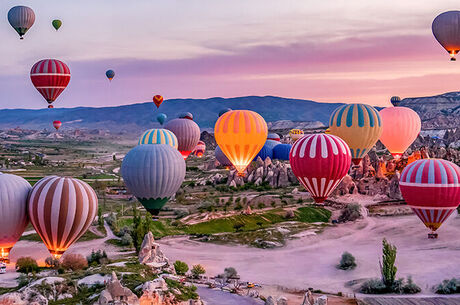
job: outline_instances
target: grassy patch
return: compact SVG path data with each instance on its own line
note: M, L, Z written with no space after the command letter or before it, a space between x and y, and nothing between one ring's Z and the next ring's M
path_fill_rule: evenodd
M96 239L102 238L104 237L99 236L88 230L85 234L81 236L81 238L76 242L81 242L88 241ZM35 242L40 242L42 241L40 237L37 233L32 233L34 234L30 234L22 236L21 236L20 240L30 241Z
M168 284L169 290L172 294L173 293L178 301L187 301L191 299L195 300L198 298L198 294L196 293L197 287L195 286L187 286L177 281L172 280L167 278L165 278L165 282ZM180 294L175 293L176 289L180 291Z

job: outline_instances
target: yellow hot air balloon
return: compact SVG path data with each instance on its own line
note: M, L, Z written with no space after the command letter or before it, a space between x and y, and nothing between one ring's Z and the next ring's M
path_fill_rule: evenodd
M289 131L289 135L293 142L297 141L299 139L304 136L304 132L302 130L298 129L292 129Z
M421 120L418 114L412 109L405 107L390 107L381 110L379 113L383 124L383 131L380 137L380 141L385 145L389 152L393 155L395 159L399 159L409 146L414 142L421 130Z
M349 104L338 107L332 114L330 118L329 125L330 133L343 139L348 145L351 151L353 163L357 165L361 160L375 144L379 138L382 132L382 123L378 111L372 106L364 104Z
M240 175L243 175L246 168L258 153L264 145L267 137L268 131L267 125L262 116L255 112L247 110L233 110L222 114L217 121L214 128L216 142L223 152L235 167Z
M330 128L328 128L325 130L325 134L330 134L331 133Z

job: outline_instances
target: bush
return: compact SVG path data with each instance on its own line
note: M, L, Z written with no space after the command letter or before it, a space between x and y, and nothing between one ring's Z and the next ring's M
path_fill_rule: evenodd
M341 222L354 221L361 217L361 205L357 204L349 204L342 210L341 215L340 215L338 220Z
M45 263L47 267L54 269L56 269L60 267L60 261L54 257L52 256L45 258Z
M262 209L266 207L266 206L263 202L259 202L257 206L259 208L257 209Z
M459 281L455 278L453 278L449 280L445 280L435 288L435 292L438 294L449 294L460 293L460 281Z
M131 237L130 233L126 232L121 238L121 244L124 246L132 246L133 242L132 235Z
M343 270L347 270L354 269L357 265L354 257L351 253L347 252L344 252L341 257L341 259L339 265L337 265L337 268Z
M238 202L234 208L235 211L238 211L243 209L243 208L242 204Z
M69 269L73 271L83 270L84 269L88 267L88 263L86 259L80 254L68 254L66 255L65 255L62 261L62 267L65 269Z
M242 231L242 230L245 225L242 223L241 223L238 222L234 224L233 227L234 228L236 232L238 232Z
M224 274L226 278L237 278L238 276L238 274L235 268L233 267L228 267L224 269Z
M413 278L409 276L407 280L407 282L403 287L403 293L408 294L413 294L421 292L421 288L414 283L412 279Z
M193 266L191 271L193 278L199 278L200 276L201 275L206 273L206 272L205 268L201 265L198 264Z
M33 258L29 257L22 257L17 260L16 264L16 268L17 272L24 273L24 274L35 273L40 270L37 263Z
M109 261L108 257L105 251L100 250L96 251L93 250L90 255L86 258L88 264L91 265L96 265L107 264Z
M177 260L174 264L174 266L175 270L178 275L185 275L189 269L188 265L184 262Z
M295 217L294 211L292 210L288 210L285 215L285 219L291 219Z
M365 281L362 285L359 292L366 294L380 294L387 293L388 291L386 286L382 280L380 279L372 279Z

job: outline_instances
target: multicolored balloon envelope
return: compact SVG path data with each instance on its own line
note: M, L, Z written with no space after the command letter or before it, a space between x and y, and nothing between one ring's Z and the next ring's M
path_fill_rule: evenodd
M44 59L34 64L30 72L30 76L32 83L49 104L48 108L52 108L52 104L64 90L70 82L71 75L70 70L64 62L54 59Z
M329 123L329 127L331 134L339 137L347 143L350 149L353 163L358 165L362 159L375 144L378 140L382 132L382 124L380 116L377 110L372 106L364 104L348 104L338 107L332 114Z
M460 204L460 168L453 163L442 159L422 159L409 164L402 172L399 183L401 192L405 200L415 213L423 222L427 228L435 232Z
M116 73L112 70L107 70L106 72L106 76L109 80L110 81L114 78L115 74Z
M289 135L290 137L293 142L297 141L299 139L304 136L304 132L302 130L298 129L292 129L289 131Z
M155 144L153 145L139 145L129 151L122 162L121 171L122 176L127 187L146 209L153 215L158 215L161 209L166 203L170 197L174 195L180 187L185 177L186 166L184 160L179 151L168 145L162 144Z
M24 178L14 175L0 173L0 261L4 260L8 260L8 256L11 249L19 239L23 233L28 223L27 208L27 198L32 187Z
M214 135L217 143L227 157L232 163L240 175L243 175L246 168L258 153L264 145L267 137L268 131L267 125L262 116L255 112L247 110L233 110L225 113L220 116L215 125L214 131Z
M324 134L310 134L303 137L295 142L291 150L289 159L293 173L301 183L310 193L317 203L322 203L342 180L349 170L351 162L351 154L348 145L340 138L336 136Z
M28 201L28 212L31 223L52 255L59 259L65 251L86 232L91 225L97 213L98 207L98 199L96 193L86 182L69 177L48 176L41 179L34 186L30 194Z
M436 39L441 45L450 55L452 61L456 61L455 56L460 50L460 11L447 11L437 16L434 20L432 24L432 32Z
M145 144L166 144L177 149L178 147L178 142L177 138L174 133L169 130L165 129L149 129L142 134L138 142L138 145Z
M192 153L193 154L198 157L201 158L204 154L206 150L206 146L205 142L200 140L195 148Z
M410 108L404 107L390 107L382 109L379 113L383 124L383 129L380 140L386 147L395 159L399 159L407 149L416 139L421 129L421 120L418 114Z
M161 104L162 104L164 99L163 96L159 95L155 95L153 98L153 101L157 108L159 108Z
M185 118L178 118L169 121L164 125L165 129L172 131L176 136L178 141L178 149L184 158L185 160L195 148L200 138L200 129L198 125L192 120Z
M8 20L10 24L16 31L19 35L21 40L25 34L33 25L35 21L35 16L34 11L30 8L26 6L15 6L10 9L8 13Z
M267 140L270 140L280 142L281 140L279 135L275 133L269 133L267 136Z
M53 127L57 130L59 130L62 125L62 122L58 120L54 120L56 121L53 121Z

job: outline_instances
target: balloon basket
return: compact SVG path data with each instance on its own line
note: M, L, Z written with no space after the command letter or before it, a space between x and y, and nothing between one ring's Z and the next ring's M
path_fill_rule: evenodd
M452 61L456 61L456 59L457 58L453 57L449 60Z
M438 234L434 232L430 232L432 233L428 233L428 239L436 239L438 238Z

